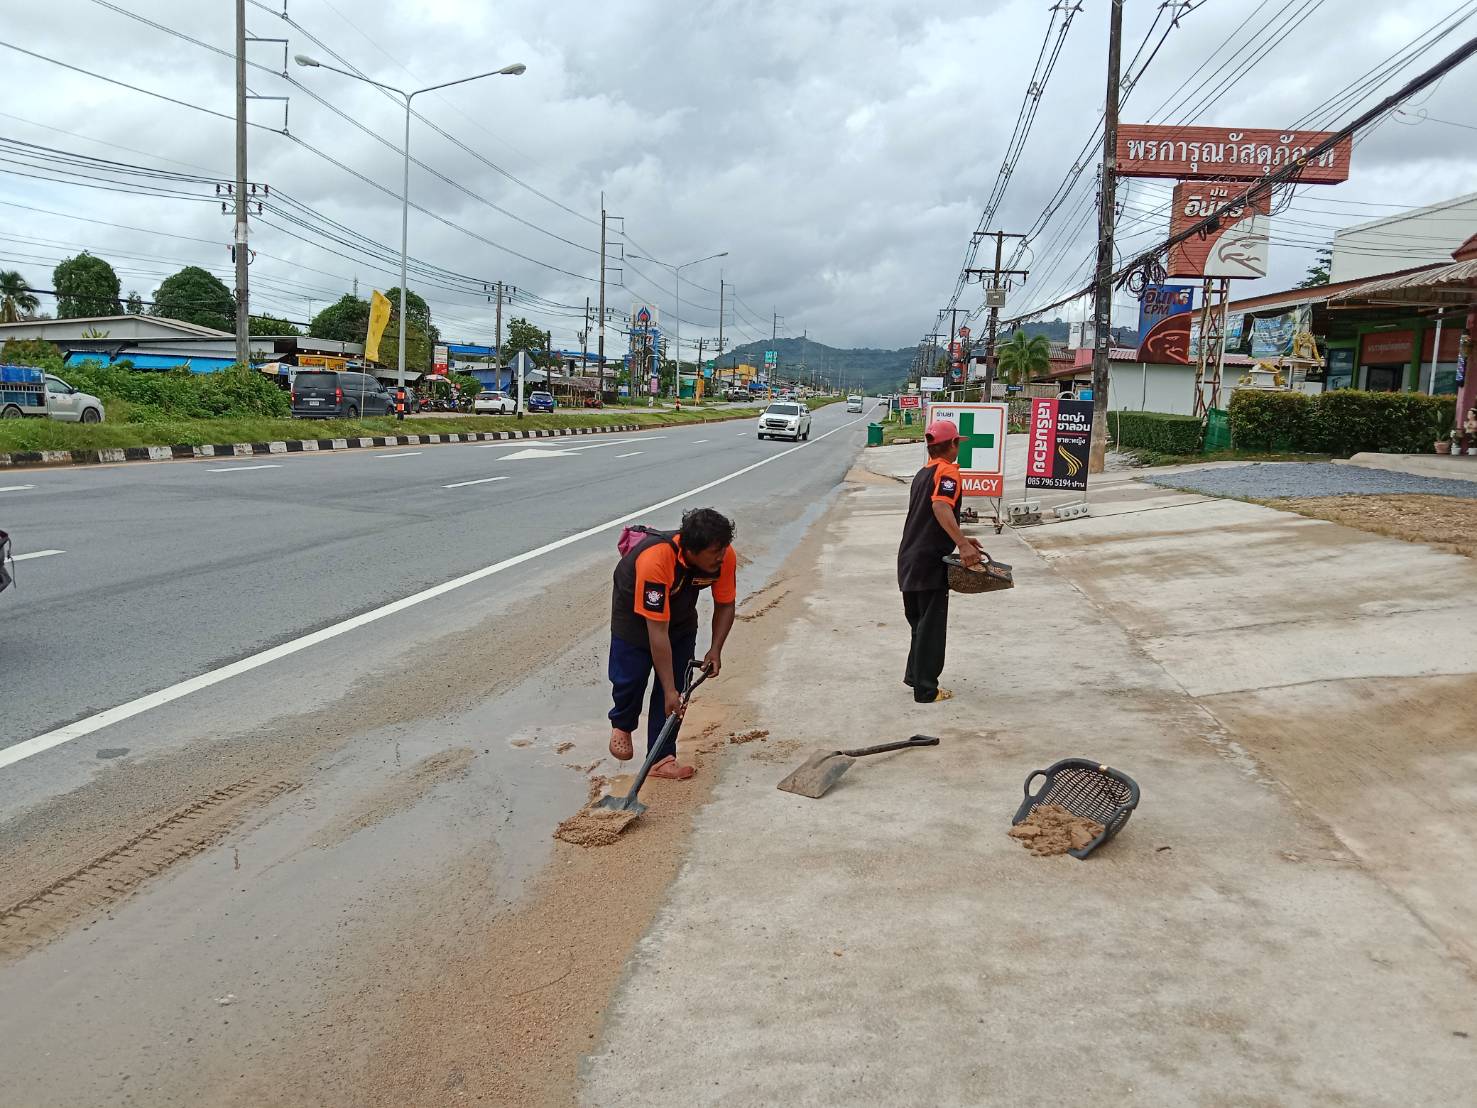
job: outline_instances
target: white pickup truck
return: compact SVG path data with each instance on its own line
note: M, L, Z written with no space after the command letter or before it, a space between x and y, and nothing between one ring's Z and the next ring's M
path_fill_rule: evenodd
M0 418L47 417L60 421L98 423L104 421L105 409L100 399L75 388L60 378L34 367L24 366L0 365Z

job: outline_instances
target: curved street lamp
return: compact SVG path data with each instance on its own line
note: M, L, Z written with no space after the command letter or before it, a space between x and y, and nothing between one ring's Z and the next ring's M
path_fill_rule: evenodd
M402 196L402 236L400 269L397 386L403 390L405 383L406 337L407 330L406 301L408 234L411 105L415 96L492 76L518 76L527 71L524 63L514 63L498 69L410 91L403 90L337 67L325 64L309 55L295 54L294 60L299 67L322 68L393 93L401 98L405 107L405 136L403 148L404 162Z

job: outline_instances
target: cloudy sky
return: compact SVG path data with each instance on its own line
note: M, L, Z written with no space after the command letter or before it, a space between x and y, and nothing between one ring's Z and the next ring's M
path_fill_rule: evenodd
M802 333L837 346L911 346L951 295L971 235L997 176L1051 12L1046 0L720 0L705 5L646 0L248 0L249 33L288 40L285 50L332 61L331 52L378 81L411 89L522 61L524 76L492 78L418 99L411 151L431 170L412 169L411 254L430 269L409 284L425 294L447 337L488 341L493 318L482 284L502 280L521 290L509 310L553 330L557 345L576 348L586 297L598 298L599 211L602 190L612 222L609 306L625 313L638 301L657 304L669 328L676 310L671 273L659 264L729 254L683 270L683 342L717 335L719 275L734 293L725 312L729 344L767 336L777 311L780 335ZM6 77L0 136L170 174L143 177L8 148L0 155L0 264L47 288L53 264L84 247L107 258L146 299L161 279L183 264L205 265L230 283L230 219L221 213L214 185L233 173L233 4L229 0L52 0L8 5L0 40L54 61L3 49ZM253 309L301 320L351 289L396 284L402 112L376 89L325 70L287 66L282 43L253 43L250 176L273 194L254 229ZM1203 0L1165 38L1132 91L1124 120L1284 127L1342 122L1477 33L1469 20L1381 81L1378 75L1343 99L1335 97L1419 37L1477 14L1477 0ZM1304 189L1274 228L1273 273L1262 289L1285 287L1298 279L1335 228L1477 190L1477 60L1418 98L1357 146L1349 183ZM1081 0L995 226L1017 232L1035 223L1100 119L1108 0ZM1029 245L1023 262L1033 273L1006 313L1024 311L1086 282L1094 225L1092 168ZM1127 252L1164 236L1168 186L1135 182L1124 199ZM1127 0L1124 58L1149 56L1168 25L1157 0ZM73 66L183 103L172 103L54 63Z

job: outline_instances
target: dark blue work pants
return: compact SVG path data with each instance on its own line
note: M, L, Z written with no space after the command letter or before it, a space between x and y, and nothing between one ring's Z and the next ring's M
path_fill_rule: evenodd
M648 753L656 742L666 720L665 697L660 680L651 680L654 662L647 645L636 646L613 634L610 644L608 675L612 685L613 706L608 716L614 727L634 733L639 723L641 709L649 680L651 688L648 710ZM674 678L680 686L688 664L694 657L697 629L670 636ZM675 732L667 753L675 754Z

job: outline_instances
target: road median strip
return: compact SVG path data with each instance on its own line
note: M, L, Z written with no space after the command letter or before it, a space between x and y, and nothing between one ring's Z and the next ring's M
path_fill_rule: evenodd
M751 419L754 415L746 413L676 421L484 432L383 436L196 445L187 444L111 447L74 450L47 450L0 453L0 468L24 468L58 466L112 464L140 461L163 461L327 451L426 444L443 444L502 441L618 433L631 433L664 428L687 422L703 424Z

